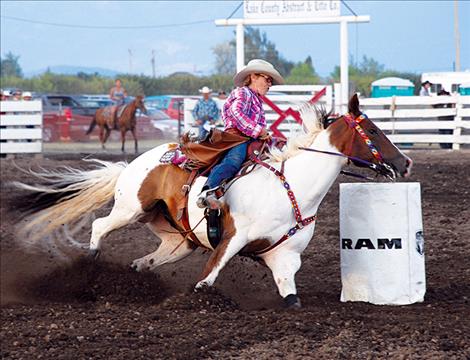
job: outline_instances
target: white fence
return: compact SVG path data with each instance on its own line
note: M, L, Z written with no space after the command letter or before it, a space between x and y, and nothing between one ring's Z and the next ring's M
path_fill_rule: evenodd
M380 129L384 130L392 141L397 144L405 144L409 147L413 144L450 144L454 150L460 149L462 144L470 144L470 96L454 95L450 96L420 97L416 96L406 97L370 98L360 99L361 109Z
M432 147L437 144L458 150L463 145L470 145L470 96L453 95L449 96L422 97L416 96L360 99L361 108L376 125L385 132L392 141L402 147L410 147L414 145L421 147ZM286 85L272 87L267 97L278 107L283 111L289 108L296 109L304 102L308 101L317 93L322 90L325 86L297 86ZM185 99L184 106L184 117L185 131L190 130L197 133L192 113L197 100L191 99ZM300 127L292 117L287 117L277 128L287 137ZM316 104L323 105L328 111L334 107L332 86L326 86L326 92ZM264 104L268 126L279 118L279 114L274 111L269 105ZM223 105L223 101L216 99L220 109Z
M289 108L296 110L300 105L310 100L325 88L325 94L318 99L317 105L323 106L328 110L332 108L333 104L333 95L331 86L318 85L277 85L270 88L267 98L273 102L281 111L285 111ZM197 102L196 99L184 99L184 131L191 131L197 134L197 128L194 124L194 120L192 112ZM289 116L279 125L278 129L288 138L290 133L301 127L293 117ZM264 107L266 115L266 121L269 126L281 116L265 102ZM214 98L219 108L222 109L224 100ZM222 123L218 124L221 128Z
M0 154L42 153L42 105L41 101L0 101Z

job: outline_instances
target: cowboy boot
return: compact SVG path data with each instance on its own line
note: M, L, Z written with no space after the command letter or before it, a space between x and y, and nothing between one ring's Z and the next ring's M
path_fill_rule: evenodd
M215 210L221 208L223 203L216 195L216 191L219 187L218 186L214 188L210 189L208 187L204 186L201 193L198 196L197 202L196 203L199 208L207 208Z

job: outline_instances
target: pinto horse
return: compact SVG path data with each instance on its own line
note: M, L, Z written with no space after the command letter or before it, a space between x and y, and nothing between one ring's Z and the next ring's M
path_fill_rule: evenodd
M43 202L38 203L43 209L28 226L31 230L34 224L48 227L42 231L33 230L35 235L45 234L65 223L69 223L98 208L114 197L114 205L109 215L93 221L89 251L94 257L99 253L103 238L112 231L137 221L143 222L162 240L156 251L133 261L132 267L139 271L155 270L158 266L180 260L189 255L200 245L213 251L196 285L196 289L213 285L219 273L235 254L253 255L271 269L279 293L288 307L301 307L294 278L301 265L301 255L314 235L315 215L321 202L343 167L350 161L359 166L367 166L392 179L410 175L411 160L389 141L382 131L360 111L358 98L355 94L349 102L349 113L331 121L325 111L319 111L311 105L305 105L300 111L303 122L303 134L290 140L282 152L273 150L270 159L233 183L224 196L222 240L214 249L208 240L203 209L196 207L196 198L206 179L198 177L190 190L188 207L191 229L200 242L195 242L182 228L177 212L177 205L181 198L181 188L188 176L187 172L172 164L163 164L159 161L167 151L175 148L178 144L164 144L144 153L129 164L101 162L102 166L96 170L62 174L55 172L56 180L54 188L23 186L41 192L48 189L53 195L50 208ZM57 202L61 193L64 201Z
M115 124L117 125L117 129L120 130L122 146L121 147L122 152L124 152L125 138L126 133L130 130L134 138L135 150L136 154L138 151L138 143L136 135L136 117L135 115L138 108L145 113L147 112L143 100L143 96L137 96L133 101L120 107L112 106L107 106L96 111L89 128L86 133L87 135L92 132L96 125L100 127L99 136L103 149L105 149L105 144L110 134L111 130L115 129Z

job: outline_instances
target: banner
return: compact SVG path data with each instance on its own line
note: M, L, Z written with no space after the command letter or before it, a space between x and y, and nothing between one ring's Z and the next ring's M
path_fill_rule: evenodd
M267 0L266 1L254 0L244 0L244 15L245 19L261 19L292 18L306 18L329 17L340 16L340 0L309 1Z

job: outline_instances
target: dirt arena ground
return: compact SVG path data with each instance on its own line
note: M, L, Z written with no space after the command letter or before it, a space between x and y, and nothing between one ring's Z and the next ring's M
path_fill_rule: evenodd
M97 264L84 260L82 251L42 246L26 251L17 245L22 239L15 239L13 226L20 215L11 190L6 186L9 180L29 180L15 168L12 159L1 159L1 359L22 359L267 359L470 359L470 186L470 151L410 151L415 164L413 176L407 181L421 182L422 191L427 281L427 292L423 303L405 306L377 306L366 303L341 303L339 299L341 288L339 259L338 182L354 181L340 176L321 205L314 238L303 255L303 265L296 278L303 309L296 311L284 310L269 271L250 259L236 257L224 269L213 290L195 293L191 290L209 254L199 251L180 263L162 266L156 274L142 274L131 271L128 266L132 260L154 250L159 242L144 225L136 224L111 234L105 241L102 257ZM40 166L48 168L64 165L83 167L80 156L54 154L43 159L23 158L14 160L19 167ZM90 226L76 236L79 241L88 241ZM105 160L122 160L120 155L106 155ZM67 254L72 262L65 263L63 254ZM97 214L111 210L109 205Z

